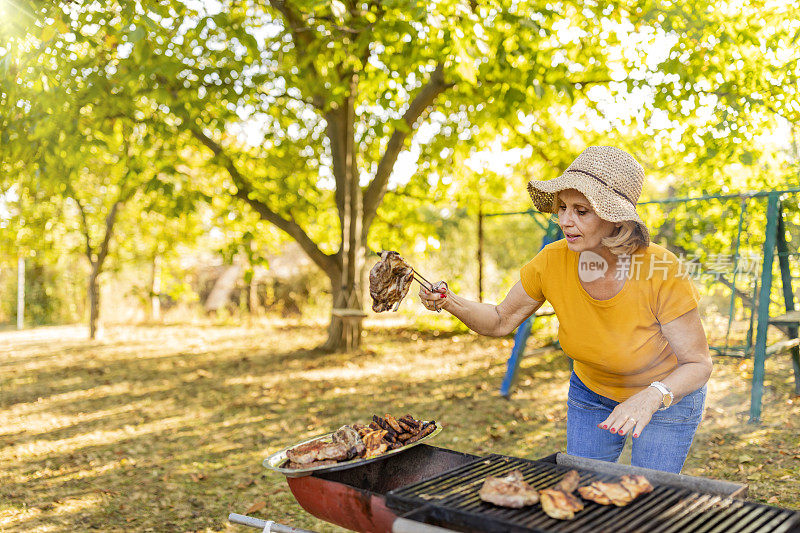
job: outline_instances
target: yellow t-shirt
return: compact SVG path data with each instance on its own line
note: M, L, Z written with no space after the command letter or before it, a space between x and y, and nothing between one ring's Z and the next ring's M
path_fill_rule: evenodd
M538 301L550 301L559 321L559 341L564 352L574 360L574 371L584 384L596 393L620 402L646 387L652 382L667 377L677 366L677 357L661 331L661 326L697 307L699 295L691 280L681 272L678 258L663 247L653 244L632 254L625 282L619 293L607 300L598 300L591 297L582 286L578 276L578 253L569 250L564 239L544 247L520 272L522 285L529 296Z

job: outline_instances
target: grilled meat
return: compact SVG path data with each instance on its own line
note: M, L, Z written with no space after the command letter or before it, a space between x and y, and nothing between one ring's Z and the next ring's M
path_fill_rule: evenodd
M545 489L539 492L542 508L545 513L552 518L566 520L574 518L574 513L579 511L584 508L583 502L572 494L580 481L580 474L575 470L571 470L565 474L563 478L551 488Z
M404 432L403 428L399 425L398 421L390 414L385 414L384 419L391 428L398 434L402 433Z
M621 477L620 482L632 495L634 499L640 495L651 492L655 489L644 476L638 475L625 475Z
M413 270L396 251L383 251L379 262L374 265L369 274L370 288L370 294L373 300L372 310L376 312L380 312L397 309L408 292L413 279Z
M592 485L580 487L577 490L583 499L595 502L602 505L610 505L611 501L604 493L601 489L597 488L593 482Z
M419 440L425 437L430 434L436 429L436 425L435 421L428 422L419 429L417 433L412 436L405 441L405 444L410 444Z
M316 461L330 460L339 461L351 459L363 451L364 444L355 430L348 426L344 426L333 434L331 442L319 439L294 447L286 452L287 458L294 463L304 465L310 464Z
M355 429L349 426L345 425L335 432L332 437L332 441L335 443L342 444L347 447L349 458L359 456L365 452L365 445L358 433Z
M407 414L402 417L399 421L404 423L409 426L413 429L415 429L419 427L419 421L415 420L410 414Z
M633 498L629 491L619 483L612 483L596 482L592 484L599 490L611 501L611 503L617 506L623 506L630 502Z
M478 494L481 500L503 507L516 508L521 508L525 506L532 505L539 501L539 496L536 490L531 487L524 479L522 472L517 469L512 471L503 477L487 476Z
M345 444L339 443L329 442L320 439L300 445L287 451L286 456L293 462L299 464L309 464L317 461L330 459L335 460L345 460L348 456L349 449Z
M638 496L652 491L653 487L644 476L636 475L626 475L621 478L620 482L612 483L599 482L594 482L588 486L577 488L583 498L597 503L603 505L608 505L613 504L620 507L627 505Z
M397 449L417 441L431 434L437 428L434 421L424 423L408 415L404 416L402 426L399 420L387 414L384 418L375 415L369 425L357 424L343 426L333 434L330 439L318 439L287 450L287 468L305 468L330 464L351 459L355 457L368 458L379 455L389 450Z
M405 433L413 433L415 429L415 427L410 425L406 420L402 419L397 419L398 424Z
M539 492L542 508L545 513L552 518L564 520L574 519L574 512L581 511L584 507L583 503L576 497L572 494L561 490L549 489L545 489Z
M560 490L569 493L573 493L578 486L580 482L580 474L575 470L571 470L566 473L562 479L555 486L551 487L556 490Z
M333 460L322 460L320 461L314 461L310 463L306 464L302 464L289 461L285 464L284 468L296 469L317 467L318 466L323 466L335 464L339 461Z

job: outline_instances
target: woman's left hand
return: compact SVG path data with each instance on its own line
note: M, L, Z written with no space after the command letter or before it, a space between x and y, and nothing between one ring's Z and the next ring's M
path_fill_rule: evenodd
M661 405L662 395L658 390L652 387L648 387L623 402L617 405L607 419L600 423L598 427L620 435L626 435L633 432L633 438L638 438L644 428Z

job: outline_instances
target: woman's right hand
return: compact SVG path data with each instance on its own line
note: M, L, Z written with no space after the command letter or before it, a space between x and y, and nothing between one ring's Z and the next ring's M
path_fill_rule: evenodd
M443 281L440 281L432 286L432 292L421 286L420 288L419 295L421 302L426 309L439 312L443 309L447 301L447 298L450 293L447 283Z

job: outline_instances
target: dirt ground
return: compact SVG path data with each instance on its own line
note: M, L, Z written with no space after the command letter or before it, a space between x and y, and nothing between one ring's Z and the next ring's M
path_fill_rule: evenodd
M533 458L565 450L566 397L569 368L563 353L542 347L547 339L531 338L511 402L497 394L513 340L492 339L461 333L416 330L372 323L362 349L353 354L326 354L313 349L325 339L323 326L265 319L242 327L209 323L107 328L101 341L87 342L85 327L50 327L0 333L0 531L248 531L226 523L228 512L244 513L318 531L342 531L311 517L295 502L282 477L265 470L260 462L270 453L296 441L355 421L368 421L373 413L407 413L438 420L444 428L433 444L475 454L494 452ZM791 361L786 353L768 361L762 425L747 424L752 362L718 358L709 388L708 408L683 473L749 484L752 500L800 510L800 398L792 397Z

